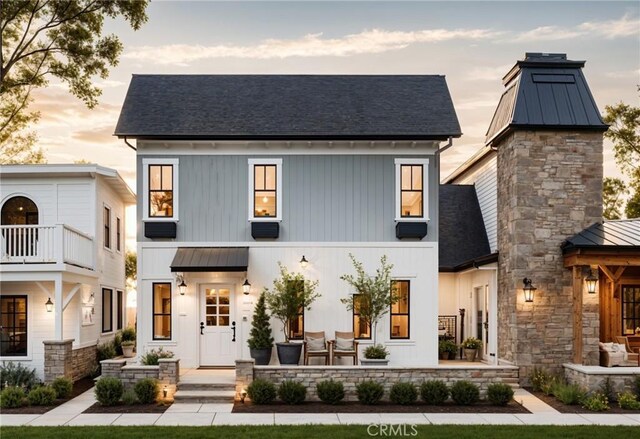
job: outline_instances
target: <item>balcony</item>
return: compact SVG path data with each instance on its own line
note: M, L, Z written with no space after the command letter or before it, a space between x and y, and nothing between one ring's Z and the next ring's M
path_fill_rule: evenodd
M67 264L94 270L94 245L92 237L66 224L48 225L0 225L0 264Z

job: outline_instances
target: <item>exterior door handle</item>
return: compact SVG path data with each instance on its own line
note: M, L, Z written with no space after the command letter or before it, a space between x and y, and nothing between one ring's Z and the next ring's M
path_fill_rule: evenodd
M200 334L203 335L203 331L205 326L204 323L205 322L200 322Z
M232 326L231 328L233 332L232 338L232 342L235 342L236 340L236 322L234 321L232 322Z

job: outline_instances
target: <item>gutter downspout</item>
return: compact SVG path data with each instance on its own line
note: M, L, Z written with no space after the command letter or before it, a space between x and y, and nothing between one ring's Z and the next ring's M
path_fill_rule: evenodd
M448 143L446 144L441 148L436 151L436 154L440 154L448 149L453 145L452 141L452 137L450 136L448 139Z
M133 146L133 145L129 143L126 136L124 136L123 139L126 145L130 147L132 150L137 151L137 148Z

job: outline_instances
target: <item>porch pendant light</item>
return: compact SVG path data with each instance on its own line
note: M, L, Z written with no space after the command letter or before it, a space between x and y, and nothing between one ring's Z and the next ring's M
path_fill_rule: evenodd
M53 301L52 303L50 296L45 304L45 305L47 312L52 312L53 310L53 305L54 307Z
M186 292L187 286L187 285L184 281L183 277L181 281L181 282L178 286L180 294L184 296Z
M300 259L300 264L303 269L307 267L308 265L308 261L303 254L301 261Z
M249 295L250 293L251 284L250 284L246 278L242 286L243 294L245 295Z
M529 303L533 302L534 293L537 289L532 284L532 280L524 277L523 281L524 285L523 289L525 301Z
M598 278L594 273L593 270L589 270L591 271L585 280L586 285L587 283L587 290L589 294L594 294L596 293Z

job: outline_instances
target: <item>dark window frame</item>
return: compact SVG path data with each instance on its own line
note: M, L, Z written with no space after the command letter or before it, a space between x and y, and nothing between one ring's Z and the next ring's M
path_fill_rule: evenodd
M263 164L257 163L253 165L253 211L252 218L278 218L278 196L279 198L278 189L278 164ZM275 193L274 202L275 203L274 214L266 216L256 216L256 201L258 193L264 193L272 192ZM274 168L274 189L267 189L267 168ZM264 168L263 171L263 185L264 189L260 190L256 189L257 185L256 173L258 167Z
M361 294L353 294L354 298L353 297L354 303L353 301L354 306L352 310L352 329L354 334L354 338L358 340L371 340L372 338L372 327L371 322L368 323L369 331L369 336L367 337L357 337L356 334L357 333L356 328L356 321L355 317L360 316L360 312L356 312L356 308L355 306L356 302L356 298L357 296L361 296Z
M113 289L109 288L102 288L102 314L101 312L102 318L102 326L101 331L103 334L113 332ZM109 306L109 325L108 329L105 325L106 321L107 321L105 313L107 309L105 306L105 298L107 291L110 297Z
M123 329L124 325L124 290L116 290L116 302L117 306L116 319L116 329L119 330Z
M122 224L121 219L120 217L116 217L116 250L121 253L121 241L122 233L121 235Z
M173 333L172 320L173 305L172 292L173 294L171 282L153 282L152 285L152 340L159 340L163 341L172 340ZM155 304L156 285L168 285L169 289L169 313L156 313ZM169 316L169 337L156 337L155 322L156 316Z
M15 337L16 329L20 327L15 326L16 319L16 315L24 313L17 313L16 310L15 303L16 299L24 299L25 303L25 330L26 346L24 354L19 354L11 353L3 355L3 357L29 357L29 314L28 295L4 295L0 296L0 301L12 299L14 303L13 313L3 313L1 305L0 306L0 322L1 320L1 315L5 314L9 315L13 315L14 327L10 327L14 330L8 334L13 334L14 338L13 344L11 341L5 342L9 344L9 347L16 345L15 341ZM0 343L1 347L3 343Z
M103 207L103 220L104 224L103 243L105 248L111 249L111 208L105 204Z
M175 184L174 179L174 164L154 164L152 163L148 165L147 171L148 175L147 187L148 207L148 218L174 218L175 211L174 207L175 207L174 189ZM152 192L171 192L171 215L156 215L152 214L151 204L152 198ZM151 177L152 175L151 168L158 167L160 168L160 189L156 190L151 190ZM162 169L166 167L171 168L171 190L163 190L163 177L164 173Z
M626 301L625 289L627 288L640 289L640 285L634 284L621 285L621 333L624 337L627 333L625 332L626 328L625 322L629 320L633 321L633 327L635 332L635 328L640 327L640 313L636 314L635 310L640 303L639 301L635 300L635 293L632 301ZM629 304L633 305L632 308L634 312L632 317L626 317L625 314L626 305Z
M411 284L410 280L406 279L393 279L391 284L400 283L407 283L407 312L403 313L399 312L393 313L393 306L391 303L390 308L389 331L390 339L397 340L406 340L411 338L411 329L410 325L411 319L410 313L411 289ZM393 324L392 324L394 316L407 316L407 337L394 336L393 333Z
M424 218L424 164L410 164L400 164L400 218ZM421 196L420 203L420 211L419 215L405 215L402 206L402 195L406 192L412 193L416 192L420 192ZM421 189L413 189L413 168L419 166L421 175ZM410 168L410 189L403 189L403 183L402 179L403 173L403 168L408 167Z

